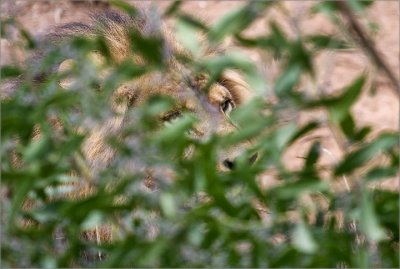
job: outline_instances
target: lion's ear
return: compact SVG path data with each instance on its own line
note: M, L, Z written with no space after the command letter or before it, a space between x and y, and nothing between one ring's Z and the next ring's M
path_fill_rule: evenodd
M60 81L59 83L62 88L67 89L67 90L72 88L75 83L77 82L76 78L75 78L70 75L73 68L76 68L76 61L73 59L66 59L59 65L57 73L60 74L64 76ZM100 55L101 54L94 52L90 52L87 57L87 60L91 62L99 72L98 73L99 76L105 76L107 71L104 67L105 61L104 57Z
M233 97L235 102L238 104L246 103L254 97L254 93L250 88L250 87L247 82L245 82L241 75L236 71L232 70L226 70L221 77L219 81L219 83L229 90Z

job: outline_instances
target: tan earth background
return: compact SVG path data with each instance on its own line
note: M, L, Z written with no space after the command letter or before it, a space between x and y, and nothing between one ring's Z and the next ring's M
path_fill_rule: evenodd
M330 94L335 94L344 86L348 84L366 69L371 75L371 80L375 85L375 90L365 89L363 94L352 109L358 126L369 125L373 127L373 136L384 131L397 131L399 127L399 99L394 93L394 87L387 78L372 65L368 57L359 50L347 50L343 52L328 52L320 54L316 59L317 80L313 82L305 82L303 86L312 94L317 94L321 91ZM54 26L74 21L85 22L89 19L88 13L99 12L110 7L105 1L33 1L2 0L1 5L1 18L14 18L32 35L41 35L51 30ZM271 8L246 31L247 36L255 36L265 34L268 29L268 22L272 20L278 21L289 37L296 37L299 33L306 34L323 34L338 35L338 28L331 23L327 17L321 14L310 16L310 8L317 1L283 1L276 7ZM399 37L400 1L375 1L368 11L358 17L360 23L371 37L381 56L388 65L397 78L399 78ZM327 123L326 125L301 140L292 148L285 153L284 161L287 166L293 169L298 168L304 160L302 158L314 139L320 139L323 150L320 166L331 165L341 159L344 151L348 150ZM224 15L243 5L243 1L183 1L182 10L210 24L215 22ZM245 51L254 61L263 73L268 85L272 85L279 72L278 63L270 56L264 52L252 51ZM14 43L18 36L12 34L1 38L1 65L23 61L25 54L15 49ZM326 115L322 110L292 115L300 123L312 118L323 122L327 122ZM139 6L148 6L152 5L162 12L173 2L170 1L127 1ZM392 188L398 186L397 179L390 179L379 186ZM266 187L273 182L273 177L266 173L264 182ZM267 94L266 98L273 98L272 94ZM379 27L369 27L375 24Z

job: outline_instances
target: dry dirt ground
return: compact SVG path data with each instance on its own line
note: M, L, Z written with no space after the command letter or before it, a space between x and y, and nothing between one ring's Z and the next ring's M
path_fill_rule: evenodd
M373 75L376 85L376 93L366 90L353 109L358 126L372 125L376 134L383 131L398 130L399 124L399 100L393 92L393 85L381 74L375 71L366 56L358 51L348 51L346 52L330 52L319 55L317 59L317 78L315 83L304 83L311 94L322 90L328 93L335 93L365 70L369 70ZM28 32L34 35L45 33L55 25L61 24L73 21L88 21L88 12L97 12L109 7L105 2L93 1L31 1L3 0L1 4L1 18L11 17L19 21ZM336 29L324 15L309 16L309 9L316 1L283 1L280 9L274 8L270 10L247 31L248 35L264 34L267 29L267 22L273 19L281 23L287 34L294 37L299 33L315 33L336 34ZM369 31L378 50L395 74L399 79L399 33L400 1L376 1L368 11L367 15L359 18L364 27L369 23L376 23L380 28L376 31ZM299 142L297 146L285 153L285 162L290 167L295 168L301 166L302 158L310 145L312 138L318 137L321 141L325 154L322 158L321 165L330 164L340 158L346 148L333 134L331 129L325 127L318 130L308 137ZM211 24L215 22L223 15L244 4L242 1L184 1L182 9ZM277 73L274 61L268 56L255 52L249 51L249 56L260 66L268 80L273 81ZM24 56L14 50L11 40L1 38L1 59L0 64L7 64L15 60L20 61ZM318 110L313 112L300 114L298 118L300 122L312 118L322 120L326 119L326 114ZM162 10L170 5L171 1L129 1L134 4L147 6L152 4ZM393 180L387 184L393 187L397 185ZM290 20L286 18L285 11L290 15Z

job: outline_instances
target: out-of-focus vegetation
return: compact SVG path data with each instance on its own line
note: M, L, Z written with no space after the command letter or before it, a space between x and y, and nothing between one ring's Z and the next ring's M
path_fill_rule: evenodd
M136 38L134 49L149 61L144 67L129 61L119 64L110 63L111 71L105 81L98 81L98 70L86 60L91 51L96 50L108 55L104 40L77 38L71 40L70 46L80 69L73 72L80 82L74 90L62 90L58 83L64 74L53 74L45 81L35 85L31 83L33 71L28 67L6 66L1 69L2 81L22 75L23 79L15 93L1 102L1 167L2 171L1 252L2 267L67 267L71 266L120 267L399 267L399 195L397 191L368 188L370 182L383 180L396 175L399 162L398 133L383 133L371 138L369 126L356 126L351 107L366 87L369 73L362 73L336 97L319 94L311 96L299 88L301 78L314 79L314 57L323 50L338 50L356 45L346 35L334 37L322 35L287 37L276 22L270 21L270 33L250 39L243 32L275 2L254 1L220 19L215 25L206 25L180 10L180 2L174 2L163 16L176 19L177 38L194 54L193 60L181 57L194 71L208 72L212 81L227 68L239 68L259 97L232 113L232 120L241 128L237 133L224 136L215 135L204 141L195 140L186 135L197 119L190 116L182 117L173 125L160 129L153 124L160 113L169 109L172 102L162 97L151 99L145 106L132 108L130 122L119 136L127 137L126 141L111 136L108 141L119 153L107 168L98 173L89 170L80 148L86 135L75 131L88 121L101 122L113 115L108 100L116 85L151 71L165 68L158 41ZM328 167L321 168L317 165L322 150L318 139L311 145L301 170L291 171L282 160L282 154L297 141L323 124L328 124L343 137L347 149L342 159ZM262 50L280 60L282 72L273 87L269 87L255 66L244 55L232 53L203 60L200 44L196 42L195 34L205 34L212 45L231 37L240 46ZM218 150L254 138L255 144L238 161L231 172L216 172ZM157 188L151 192L143 187L144 170L132 171L125 168L127 160L135 160L148 169L168 168L174 171L175 180L165 180L162 172L155 176ZM282 114L322 109L328 112L330 122L282 123ZM332 20L341 21L336 1L315 2L313 11L326 13ZM62 198L76 186L76 181L87 182L94 188L91 194L79 199ZM112 227L113 241L85 240L82 232L90 230L98 233L104 225ZM267 189L260 188L257 178L265 171L272 171L280 184ZM46 69L64 57L63 51L56 48L46 55L40 68ZM371 1L349 1L354 12L363 12ZM135 8L115 0L114 6L135 16ZM28 50L35 48L35 41L21 29ZM280 102L269 102L265 97L271 88ZM256 150L260 158L251 166L245 162ZM384 156L388 161L383 165L371 165L372 160ZM352 184L351 190L332 187L343 184L345 179ZM28 198L36 205L30 211L22 206ZM63 126L55 130L50 120L57 117ZM15 23L11 20L2 21L2 32ZM194 152L192 158L181 158L189 146ZM41 129L39 138L31 140L36 129ZM29 219L34 224L26 226L24 220ZM311 198L307 204L303 202L305 196ZM202 193L207 199L197 199Z

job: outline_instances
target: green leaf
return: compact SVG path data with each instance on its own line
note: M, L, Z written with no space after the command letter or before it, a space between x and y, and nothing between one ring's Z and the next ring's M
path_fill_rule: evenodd
M327 49L346 49L350 48L350 46L346 41L333 37L329 35L310 35L312 36L307 36L305 41L311 43L316 50Z
M290 139L290 141L288 141L288 146L292 144L299 139L303 137L308 133L314 130L319 127L319 126L318 122L312 121L313 122L309 122L298 130L296 132Z
M368 172L366 176L366 179L370 181L375 180L385 179L393 177L395 177L398 172L398 167L375 167Z
M399 242L399 219L400 215L399 210L399 192L396 190L383 190L375 189L372 193L372 199L374 209L376 216L379 220L380 224L388 233L389 241L395 242Z
M239 131L230 133L222 137L220 141L221 145L234 145L247 139L251 139L258 136L263 129L267 126L271 124L271 119L264 117L260 116L259 112L263 105L263 100L260 98L255 98L248 103L235 109L232 113L229 120L237 127ZM252 121L255 117L259 118L259 121ZM242 125L245 128L241 128Z
M171 193L162 193L160 197L160 205L163 212L166 217L171 218L175 217L177 213L176 203L174 197L175 196Z
M349 0L348 3L351 8L356 12L361 12L363 11L374 3L374 0Z
M297 66L301 67L302 71L307 71L310 75L314 75L313 66L313 64L311 58L311 54L300 40L296 40L295 42L292 42L288 48L289 53L288 58L288 62L286 63L286 67Z
M183 20L178 20L176 29L177 33L177 37L179 41L181 41L184 46L196 57L200 56L202 53L198 38L199 38L198 34L196 31L195 27Z
M11 136L15 135L17 133L21 139L25 142L29 139L33 131L33 126L34 124L32 114L31 112L35 109L33 105L22 105L15 100L11 100L9 101L1 103L1 133L2 139Z
M24 154L24 161L28 163L34 161L38 161L44 158L45 155L51 150L52 146L51 138L47 135L42 136L36 140L31 142L25 150L23 156Z
M245 6L234 11L226 15L211 28L209 32L208 36L211 42L220 42L225 36L239 33L251 24L272 2L270 1L252 1Z
M36 48L36 42L34 41L29 33L29 32L24 29L20 28L19 30L21 35L25 40L27 42L27 46L29 49L33 49Z
M220 76L224 70L230 68L235 69L233 68L238 68L245 71L254 68L253 64L244 54L236 52L232 52L221 56L216 56L205 60L199 63L199 66L206 69L214 77L220 77Z
M298 83L302 69L300 65L296 64L288 67L278 79L275 86L275 93L276 93L278 97L283 98L287 97L289 95L293 92L294 88L294 86Z
M133 6L123 1L119 0L110 0L109 3L113 6L123 11L132 16L135 16L138 12Z
M276 131L274 135L275 143L277 149L282 150L286 147L288 143L294 135L296 131L296 124L292 123L287 124L287 125L280 128Z
M340 121L340 125L341 129L348 139L352 139L354 137L355 129L355 123L351 113L346 114L348 115L343 116L345 117Z
M268 191L269 195L284 199L300 197L298 196L308 193L320 191L324 191L329 189L327 183L315 178L311 178L304 180L306 179L299 180L292 182L288 182L280 186L272 188Z
M196 119L192 117L187 115L184 115L178 119L174 123L169 126L167 126L161 130L156 134L155 141L158 141L164 143L173 143L177 141L177 139L181 140L182 136L188 131L191 129Z
M186 14L179 14L178 17L179 20L182 21L196 29L201 30L204 32L207 32L208 30L208 28L204 23L197 19Z
M239 33L235 34L236 40L241 44L248 47L258 47L267 50L271 52L275 58L281 58L287 50L290 45L290 43L286 36L279 26L274 20L270 24L271 33L267 36L263 36L255 38L247 38L243 36L243 35Z
M292 238L292 242L295 248L299 251L308 254L312 254L316 252L318 248L318 246L312 235L308 226L302 221L296 226L296 227L293 233Z
M11 207L10 211L10 215L8 218L8 223L10 227L14 227L14 221L17 214L20 210L22 206L24 201L26 200L28 193L31 189L34 184L34 180L35 179L26 177L24 178L20 178L17 183L15 190L15 193L13 194Z
M134 266L137 267L158 267L154 265L156 265L160 259L160 256L164 253L166 249L171 248L170 242L167 241L163 238L157 238L152 244L148 244L148 247L141 253L143 254L138 257L138 266Z
M226 69L238 69L244 73L246 80L250 85L251 89L257 94L265 94L265 82L261 75L258 71L254 64L250 61L248 57L242 53L236 52L238 51L234 51L221 56L220 55L210 58L205 59L205 60L198 63L199 69L205 69L212 76L209 81L209 84L216 81L222 74Z
M247 12L243 7L239 9L234 11L225 16L210 30L208 35L211 42L218 42L222 40L226 35L232 34L238 32L246 27L250 23L253 16L249 18Z
M149 61L149 63L157 65L161 65L163 61L163 46L164 42L160 34L155 35L150 37L146 37L142 35L139 31L135 30L131 30L129 34L130 34L131 44L136 53L141 54L145 59Z
M42 268L46 268L51 269L51 268L55 268L59 267L57 265L57 259L55 257L45 256L42 260L41 262L42 266Z
M205 232L204 229L205 228L200 225L196 225L191 229L190 230L188 234L188 239L191 243L191 244L195 245L199 245L202 243L204 236Z
M351 107L353 105L360 95L365 82L365 76L363 75L358 78L349 86L344 89L342 95L334 99L331 105L329 105L329 111L331 120L335 123L338 123L345 119L348 115Z
M91 212L90 213L86 218L81 224L81 228L83 231L86 230L94 229L95 228L103 223L104 218L103 214L99 211L97 210L95 210Z
M363 147L347 155L342 162L339 163L335 170L335 175L337 176L339 175L353 172L356 169L361 166L373 157L383 151L391 149L393 146L398 145L398 134L389 133L382 134L374 140Z
M172 15L176 14L180 7L182 3L182 1L180 0L177 0L173 1L171 5L168 7L164 13L164 16L167 17L171 16Z
M7 65L3 65L0 70L0 76L2 80L8 78L12 77L16 77L22 74L22 71L18 68L14 66Z
M270 41L272 42L273 46L277 51L278 49L279 48L287 48L288 44L289 46L289 40L288 42L287 37L279 25L274 21L272 21L269 26L270 26L271 30L271 37Z
M320 155L320 142L318 141L316 142L314 142L310 149L308 154L306 158L305 167L305 169L311 169L316 163Z
M352 139L355 141L361 141L365 139L368 134L372 131L372 128L368 126L364 127L363 127L357 131L356 132L353 136Z
M334 16L334 15L337 10L337 3L336 3L333 1L324 1L322 2L318 2L311 8L312 13L322 13L327 15L331 17Z
M385 233L379 223L373 207L373 202L367 191L364 191L363 195L361 211L360 218L360 228L368 239L374 242L379 242L385 238Z

